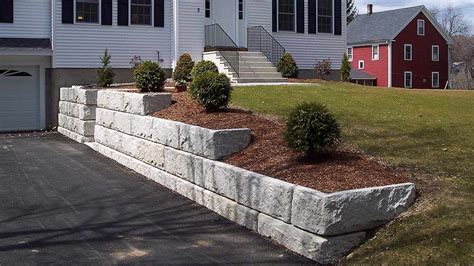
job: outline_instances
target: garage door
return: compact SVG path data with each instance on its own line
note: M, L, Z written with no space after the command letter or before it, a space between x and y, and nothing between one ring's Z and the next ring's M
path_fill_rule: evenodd
M40 128L39 92L38 71L36 67L6 67L0 66L0 132L2 132L36 130Z

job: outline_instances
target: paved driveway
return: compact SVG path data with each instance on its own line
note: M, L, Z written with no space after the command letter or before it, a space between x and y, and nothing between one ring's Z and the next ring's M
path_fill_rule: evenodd
M47 133L38 135L14 136L0 135L0 265L9 264L109 264L121 263L146 264L192 264L199 263L214 264L233 263L292 264L311 263L307 260L296 255L192 202L96 153L87 147L73 142L55 133Z

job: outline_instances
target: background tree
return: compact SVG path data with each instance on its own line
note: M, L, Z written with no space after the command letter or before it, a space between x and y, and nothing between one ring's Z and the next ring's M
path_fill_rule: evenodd
M358 14L358 10L355 4L355 0L347 0L346 4L346 8L347 24L348 24L353 21Z
M110 64L111 62L111 57L109 54L107 49L105 49L104 54L100 59L102 64L101 68L97 69L97 86L102 87L106 87L112 84L114 79L115 73L114 75L113 69Z
M351 66L350 62L349 61L348 57L346 53L344 53L341 65L341 80L345 82L346 82L350 80Z

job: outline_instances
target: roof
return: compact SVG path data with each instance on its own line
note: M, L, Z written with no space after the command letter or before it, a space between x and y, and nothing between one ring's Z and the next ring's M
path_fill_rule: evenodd
M351 69L350 78L350 79L355 80L374 80L377 78L365 72L359 70L353 69Z
M404 27L417 15L426 7L423 6L412 7L399 9L374 13L370 15L366 14L357 16L347 27L347 40L349 45L358 44L378 43L393 40Z
M0 48L8 48L29 49L51 49L51 43L50 39L41 39L21 38L0 38Z

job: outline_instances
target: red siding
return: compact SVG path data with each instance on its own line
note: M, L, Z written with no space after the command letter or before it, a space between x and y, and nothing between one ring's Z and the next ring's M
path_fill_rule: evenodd
M365 64L365 68L361 70L377 78L376 86L381 86L388 87L388 45L384 44L379 46L379 60L372 60L372 45L369 46L353 47L353 55L352 68L359 69L358 64L359 60L364 60Z
M392 45L393 64L392 65L392 87L404 87L404 71L413 71L413 88L431 88L431 76L432 72L440 72L440 88L444 88L448 78L448 47L447 42L443 37L430 22L421 12L395 39ZM412 44L413 48L412 61L404 61L404 44ZM417 36L417 19L425 19L425 36ZM440 58L439 62L432 62L432 45L439 45L440 51Z

